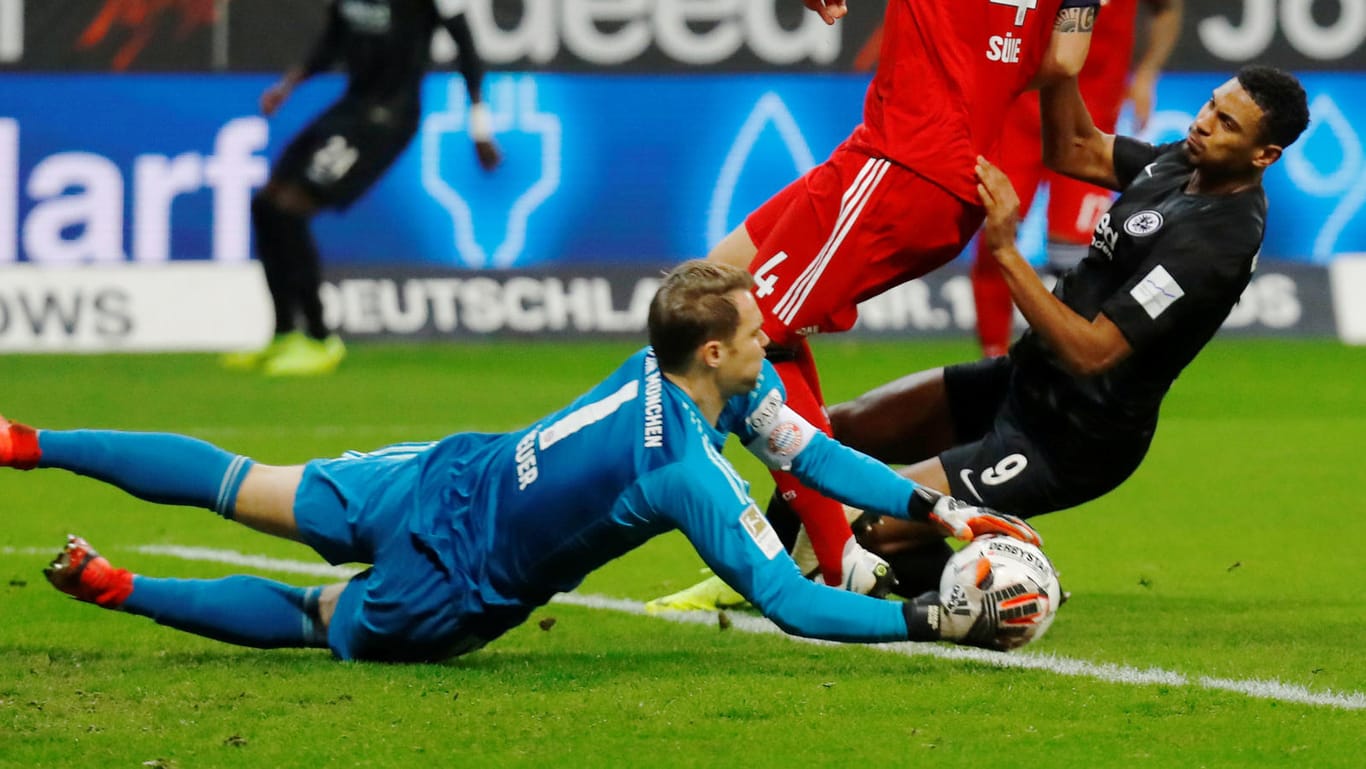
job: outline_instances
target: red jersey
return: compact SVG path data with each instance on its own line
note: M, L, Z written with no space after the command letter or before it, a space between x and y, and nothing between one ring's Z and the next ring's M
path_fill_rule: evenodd
M1007 109L1026 88L1041 66L1062 0L888 0L879 63L865 100L864 121L850 138L854 144L911 169L968 202L978 203L975 157L988 154L998 141Z

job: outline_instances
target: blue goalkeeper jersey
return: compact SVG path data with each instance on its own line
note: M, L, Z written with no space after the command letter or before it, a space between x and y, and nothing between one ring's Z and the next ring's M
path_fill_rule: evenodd
M728 401L716 425L709 424L688 395L664 376L648 346L572 404L518 432L472 440L468 434L448 437L425 453L421 496L445 514L423 517L419 526L448 526L454 549L487 606L534 607L578 586L588 573L662 533L680 529L711 569L787 632L833 640L878 641L906 639L907 630L899 604L826 587L805 579L748 493L748 485L721 454L726 437L735 432L745 443L783 441L784 436L757 436L747 418L782 401L786 394L774 368L765 361L756 389ZM790 470L812 488L864 509L904 517L915 484L881 464L817 432L792 448Z

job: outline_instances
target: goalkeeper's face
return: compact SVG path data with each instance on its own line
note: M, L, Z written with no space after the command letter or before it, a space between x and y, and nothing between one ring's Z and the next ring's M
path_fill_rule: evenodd
M762 314L752 294L746 290L738 290L731 295L740 316L735 334L725 345L725 356L717 373L719 385L723 395L727 397L750 392L756 386L769 340L762 327L763 321Z

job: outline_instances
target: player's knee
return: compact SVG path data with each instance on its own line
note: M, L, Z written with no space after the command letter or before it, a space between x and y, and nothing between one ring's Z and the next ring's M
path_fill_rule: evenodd
M282 224L288 221L289 215L276 201L273 194L263 189L252 196L251 204L252 223L259 241L271 238L279 231Z
M277 210L269 196L263 190L257 192L252 196L250 208L254 223L259 227L263 220L272 216Z
M318 203L310 193L296 184L284 182L271 182L252 197L252 211L254 216L263 216L267 218L309 218L318 210Z
M843 442L844 436L856 427L856 402L843 402L827 406L827 412L835 438Z
M318 596L316 605L313 609L313 617L325 638L335 612L341 595L348 583L338 583L324 586Z
M305 237L309 226L309 215L298 211L295 207L282 204L280 194L269 187L254 195L251 201L252 223L257 240L259 256L268 269L277 264L289 265L295 262L296 250L290 247L290 243L296 243L301 236Z
M707 255L707 261L720 262L742 269L748 269L757 253L757 248L743 224L725 236Z
M834 438L847 446L876 457L883 447L886 437L878 426L886 424L890 416L878 408L875 400L865 395L853 400L831 405L826 409Z

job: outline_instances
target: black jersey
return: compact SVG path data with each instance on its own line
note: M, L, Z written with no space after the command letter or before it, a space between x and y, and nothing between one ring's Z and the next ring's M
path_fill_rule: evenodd
M467 22L461 14L446 16L438 11L436 0L333 0L324 34L303 67L309 75L328 69L340 60L348 75L346 97L384 105L394 110L415 113L420 109L420 90L422 78L430 66L430 49L432 36L438 24L445 26L455 40L459 50L460 65L472 95L478 93L483 66L474 50Z
M1034 331L1027 331L1010 352L1018 367L1017 388L1025 402L1092 433L1127 429L1150 433L1155 426L1160 402L1175 378L1217 331L1249 282L1261 247L1267 210L1266 196L1260 185L1232 194L1204 195L1185 192L1194 170L1178 142L1157 147L1124 137L1115 138L1114 167L1123 192L1096 227L1087 257L1058 282L1053 293L1076 313L1092 321L1101 311L1120 329L1134 353L1104 374L1077 378L1063 368L1045 342Z

